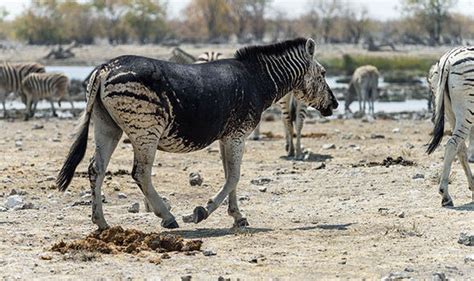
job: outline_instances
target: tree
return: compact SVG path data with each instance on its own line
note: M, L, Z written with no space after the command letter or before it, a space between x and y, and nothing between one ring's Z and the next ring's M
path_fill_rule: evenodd
M419 19L419 23L428 34L429 36L429 45L435 45L440 44L441 34L445 23L449 17L449 10L453 8L457 4L457 0L404 0L403 4L405 12Z
M223 38L228 38L232 30L232 21L230 13L230 7L227 0L192 0L185 9L185 13L186 19L185 24L188 25L190 30L196 30L204 28L207 34L207 39L211 41Z
M369 24L368 13L367 7L363 6L359 7L347 6L344 12L345 27L348 33L349 37L349 41L354 44L358 44L361 38L368 29Z
M323 35L323 39L325 43L330 43L330 34L334 25L335 19L337 15L341 13L342 4L340 0L309 0L308 6L318 14L321 21Z
M251 34L253 35L254 39L258 41L262 41L265 34L266 27L265 14L268 8L272 1L273 0L248 0L247 5L249 13Z

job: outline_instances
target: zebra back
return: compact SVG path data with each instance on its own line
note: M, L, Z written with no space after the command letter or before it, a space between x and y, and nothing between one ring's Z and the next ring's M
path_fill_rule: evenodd
M214 61L219 60L222 55L222 54L218 52L211 51L209 52L205 52L199 56L195 63L205 63Z
M27 96L30 96L36 100L52 97L63 98L67 93L69 84L69 80L67 76L61 73L30 73L23 81L23 88Z
M22 81L25 77L31 73L44 73L45 69L43 65L36 63L10 63L4 62L0 67L0 84L9 92L13 92L21 94Z
M177 47L172 50L172 55L169 59L169 61L181 64L191 64L195 62L196 60L196 58L190 54Z

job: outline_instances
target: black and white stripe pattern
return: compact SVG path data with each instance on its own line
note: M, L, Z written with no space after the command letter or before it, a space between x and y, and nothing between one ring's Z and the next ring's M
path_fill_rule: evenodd
M442 196L442 206L453 206L453 202L451 197L448 192L448 182L452 163L456 155L457 155L467 177L469 188L472 192L472 198L474 201L474 182L468 161L466 144L465 140L473 134L474 110L474 47L460 47L452 50L443 55L436 65L431 68L428 79L431 91L435 96L435 126L433 132L433 137L427 149L428 154L431 154L441 142L444 132L445 114L452 128L452 134L447 143L444 158L444 164L441 178L439 186L439 191Z
M59 102L68 95L69 80L67 76L61 73L31 73L22 80L22 88L26 98L26 105L25 120L33 116L36 110L36 105L39 100L47 99L51 104L53 116L57 116L53 103L56 98ZM70 101L72 108L73 106L72 100Z
M28 74L33 73L44 73L45 69L43 65L36 63L4 63L0 65L0 98L2 102L5 117L8 116L5 103L6 98L9 94L13 92L21 97L25 104L26 100L22 90L22 81Z
M215 61L221 59L222 54L219 52L211 51L207 51L200 55L199 55L195 63L205 63Z

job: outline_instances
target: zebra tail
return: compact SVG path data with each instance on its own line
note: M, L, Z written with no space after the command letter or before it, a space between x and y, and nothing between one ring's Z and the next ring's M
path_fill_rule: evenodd
M89 83L87 91L87 104L79 123L74 141L70 149L66 159L56 180L56 185L60 191L65 191L71 182L77 167L84 157L87 147L88 134L93 105L97 97L97 93L104 87L101 85L102 81L98 75L100 68L91 76L93 83Z
M433 153L440 143L442 139L444 134L445 116L445 96L448 90L447 83L449 71L446 66L447 57L445 63L440 70L440 78L438 82L438 85L435 98L436 98L435 120L434 123L433 136L429 144L427 149L427 153L429 154Z

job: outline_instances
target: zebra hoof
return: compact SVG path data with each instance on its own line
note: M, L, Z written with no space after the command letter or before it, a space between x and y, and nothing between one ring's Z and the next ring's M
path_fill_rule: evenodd
M443 198L442 201L442 207L452 207L454 206L453 202L451 198Z
M208 216L208 212L204 207L200 206L199 206L195 208L193 212L193 222L197 224L203 220L205 220Z
M238 220L234 222L234 223L233 227L236 228L240 228L249 226L249 224L246 218L242 218Z
M161 225L163 227L168 229L172 229L179 228L179 226L175 219L173 217L172 219L164 220L162 220Z

